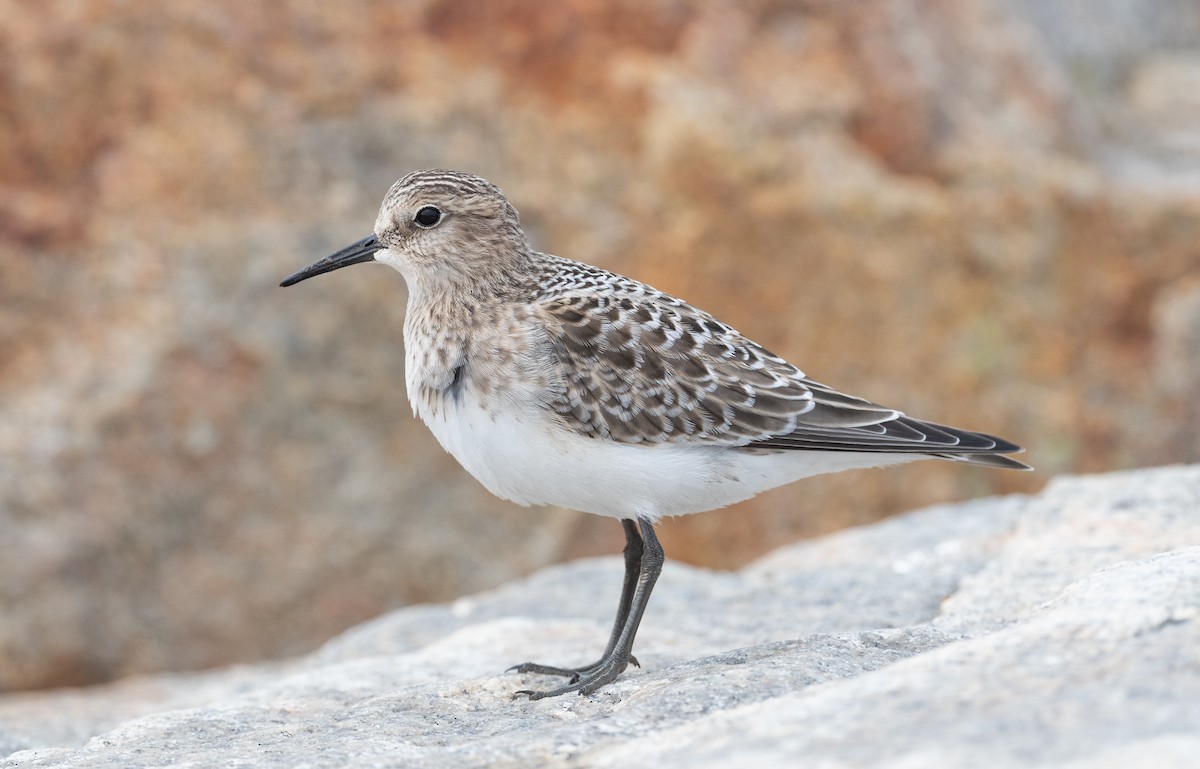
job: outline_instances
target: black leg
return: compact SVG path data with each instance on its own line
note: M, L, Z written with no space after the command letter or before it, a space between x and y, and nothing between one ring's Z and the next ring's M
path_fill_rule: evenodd
M627 619L641 571L641 562L644 550L644 541L638 530L636 522L631 519L623 519L622 523L626 537L624 552L625 571L622 591L617 613L609 640L600 660L607 658L615 648ZM637 666L637 661L630 656L632 663Z
M567 684L556 689L545 691L524 690L517 692L535 700L575 691L588 695L617 678L633 659L631 653L636 634L655 583L661 571L665 556L651 524L641 519L640 558L637 562L637 573L635 579L630 579L632 559L630 555L633 539L637 534L632 521L626 521L627 545L626 552L626 580L618 617L623 613L625 617L619 628L615 627L605 654L596 664L575 672ZM526 664L516 668L524 672L538 672L542 666L530 667ZM625 601L631 581L633 586L632 595Z
M609 640L600 659L593 663L575 668L564 668L529 662L511 667L507 672L534 673L567 677L573 683L597 668L610 656L617 643L626 621L641 569L641 561L643 553L643 540L633 519L621 519L626 537L624 552L625 570L622 592L616 616ZM630 662L636 666L640 665L631 654Z

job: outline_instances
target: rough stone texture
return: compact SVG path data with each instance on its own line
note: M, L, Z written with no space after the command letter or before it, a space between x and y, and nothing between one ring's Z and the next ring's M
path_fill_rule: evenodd
M79 691L14 694L0 699L0 749L12 750L3 767L134 767L166 765L272 767L494 766L663 767L1191 767L1200 749L1200 465L1056 480L1044 493L941 506L776 551L736 573L718 573L669 562L637 642L642 664L596 694L532 702L511 697L514 688L543 685L548 679L499 672L528 657L558 663L589 658L603 639L622 569L618 558L593 559L551 568L503 587L447 604L402 609L345 633L312 655L273 665L130 680Z
M1030 447L1029 461L1048 473L1200 460L1195 275L1200 270L1199 5L1189 0L885 0L722 3L444 0L182 4L127 0L0 0L0 620L0 690L94 682L143 671L191 669L309 651L339 631L393 607L478 591L562 558L618 551L620 527L563 511L524 511L491 499L441 452L402 399L402 281L388 270L363 267L281 292L279 277L366 233L386 186L413 167L451 166L491 176L512 196L538 246L633 274L709 309L827 382L930 418L998 432ZM1039 488L1045 477L928 463L898 471L814 479L723 512L670 522L663 530L679 560L737 567L780 544L927 503Z

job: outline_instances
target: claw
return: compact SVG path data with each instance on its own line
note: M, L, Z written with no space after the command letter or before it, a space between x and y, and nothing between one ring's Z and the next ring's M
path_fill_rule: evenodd
M580 674L589 672L600 664L578 668L562 668L531 662L526 662L508 668L505 672L532 673L547 675L554 675L568 678L570 683L574 683L579 680Z
M544 691L520 690L514 693L514 699L521 694L532 700L561 695L571 691L577 691L581 695L589 695L604 685L614 680L631 664L640 668L640 662L630 654L623 663L614 656L599 660L591 665L578 668L561 668L528 662L510 667L506 672L532 673L561 676L568 679L564 685L558 688Z

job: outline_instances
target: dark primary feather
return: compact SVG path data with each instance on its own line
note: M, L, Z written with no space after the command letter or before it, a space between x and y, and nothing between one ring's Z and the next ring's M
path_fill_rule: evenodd
M915 453L1001 467L1027 467L1002 454L1020 452L1020 447L996 437L914 419L897 411L839 392L805 377L799 369L702 311L646 285L588 265L539 254L545 266L534 303L547 317L557 365L552 379L557 385L548 406L561 416L563 424L583 434L624 443L677 443L744 447L748 450L802 450Z

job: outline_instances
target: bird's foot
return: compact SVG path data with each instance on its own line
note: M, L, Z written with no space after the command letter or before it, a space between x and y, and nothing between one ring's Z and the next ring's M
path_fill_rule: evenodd
M523 695L533 700L556 696L577 690L581 695L589 694L614 680L631 664L640 668L640 664L631 653L622 659L619 655L610 655L589 665L576 668L563 668L528 662L513 666L505 672L532 673L559 676L569 679L566 684L555 689L541 691L529 690L520 690L514 693L514 697Z

